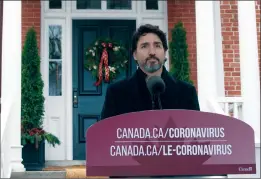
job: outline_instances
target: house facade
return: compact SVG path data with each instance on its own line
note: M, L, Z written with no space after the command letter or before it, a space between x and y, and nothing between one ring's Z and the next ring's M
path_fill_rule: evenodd
M61 141L61 145L54 147L46 145L46 160L85 160L85 133L87 128L99 120L101 110L107 85L94 86L90 72L85 70L83 63L85 49L94 41L102 36L111 38L122 42L129 50L132 33L139 25L149 23L159 26L167 35L170 43L171 39L171 31L180 20L186 29L191 73L191 77L197 89L202 111L231 114L249 124L255 131L256 148L260 148L260 25L260 1L210 1L178 0L162 1L158 0L148 1L123 0L119 1L107 0L108 1L96 0L58 1L22 0L24 1L4 2L3 12L2 69L2 95L1 130L2 134L1 141L6 143L1 163L13 163L3 171L11 170L18 171L23 169L21 162L21 151L20 134L16 133L11 137L7 137L10 126L15 126L20 132L20 81L21 53L18 49L22 49L27 31L31 26L37 30L37 37L41 60L41 70L44 82L45 109L44 126L46 130L56 135ZM128 69L125 76L129 76L137 69L130 54L128 64ZM168 70L170 61L168 56L166 66ZM7 152L9 147L13 153ZM18 72L14 74L10 69Z

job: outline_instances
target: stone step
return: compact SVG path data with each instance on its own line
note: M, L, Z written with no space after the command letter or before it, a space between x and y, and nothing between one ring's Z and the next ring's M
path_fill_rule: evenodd
M11 174L11 178L65 178L66 176L65 166L66 167L73 166L77 166L79 165L84 166L86 162L84 161L86 160L55 160L51 161L47 161L45 162L45 166L43 169L43 171L32 171L18 172L14 172Z
M40 178L66 178L66 172L64 171L27 171L23 172L14 172L11 174L11 178Z
M45 166L46 168L52 166L58 166L62 167L69 166L86 165L86 161L84 160L50 160L52 161L47 161L45 162Z

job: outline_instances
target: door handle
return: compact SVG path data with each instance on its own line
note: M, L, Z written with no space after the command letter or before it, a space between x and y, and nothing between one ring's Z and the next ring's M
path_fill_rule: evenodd
M73 106L74 108L78 108L78 90L79 89L75 88L73 90Z

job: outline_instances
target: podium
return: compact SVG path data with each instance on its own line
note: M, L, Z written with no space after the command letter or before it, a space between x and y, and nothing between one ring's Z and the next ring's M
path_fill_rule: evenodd
M90 127L86 133L86 156L87 176L120 176L131 177L176 176L220 176L228 174L256 174L254 131L249 125L237 119L227 116L212 113L188 110L151 110L124 114L108 118L98 122Z

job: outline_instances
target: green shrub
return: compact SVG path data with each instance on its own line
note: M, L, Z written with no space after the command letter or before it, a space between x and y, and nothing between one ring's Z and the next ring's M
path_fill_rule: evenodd
M57 144L59 145L60 143L59 139L54 135L43 130L44 101L45 101L43 94L43 89L44 85L41 74L40 69L40 58L38 52L36 33L34 28L30 28L27 33L22 53L22 73L21 77L22 79L21 84L22 82L21 93L21 125L22 123L21 135L22 145L29 143L36 144L38 147L38 142L42 140L46 140L46 141L54 146Z
M178 22L174 27L171 32L172 32L172 38L169 46L170 58L171 61L170 72L176 79L188 82L188 83L193 84L192 80L190 78L190 71L188 55L189 56L188 50L188 46L186 40L186 31L184 27L182 22Z

